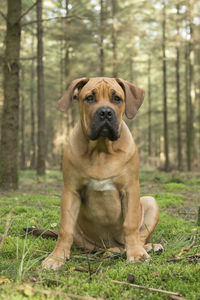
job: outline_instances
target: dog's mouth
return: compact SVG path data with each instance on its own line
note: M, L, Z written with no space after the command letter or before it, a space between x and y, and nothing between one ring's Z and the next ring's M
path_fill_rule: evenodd
M109 127L106 123L106 125L102 127L95 130L92 130L90 135L87 136L92 140L96 140L100 137L105 137L112 141L114 141L118 139L119 137L118 131L114 129L111 127Z
M115 110L113 110L109 108L110 114L110 116L108 113L108 117L106 117L102 118L101 114L102 110L101 111L102 107L95 112L95 113L92 119L91 126L91 133L87 136L92 140L96 140L100 137L104 137L110 139L108 140L114 141L118 139L119 138L118 127L118 122L117 117L114 111ZM111 114L112 112L112 116Z

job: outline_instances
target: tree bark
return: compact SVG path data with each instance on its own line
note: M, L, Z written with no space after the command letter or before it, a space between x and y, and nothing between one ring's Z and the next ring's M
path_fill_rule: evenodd
M200 44L198 43L196 51L196 73L197 77L196 82L196 90L195 94L197 103L197 122L198 134L197 145L199 145L198 148L198 160L200 163ZM200 26L199 24L198 29L199 35L200 33Z
M4 66L3 70L4 76L4 97L2 117L1 132L0 157L0 187L4 189L18 189L18 138L19 116L19 65L20 49L21 27L20 23L21 7L21 0L8 0L7 24L6 34L5 51Z
M22 88L21 93L21 103L20 107L21 119L20 125L21 129L21 143L20 160L20 169L22 169L22 170L26 168L26 163L25 146L25 113L25 106L24 95L24 91ZM24 82L24 71L22 67L21 72L22 76L21 77L22 82Z
M151 126L152 125L151 118L152 109L151 106L151 58L149 55L148 64L148 155L151 156L152 154L152 139L151 135L152 131Z
M100 0L100 8L101 6L100 13L100 34L99 51L99 76L102 77L104 76L104 32L105 28L104 23L105 18L104 11L104 4L105 6L104 0Z
M66 15L65 30L65 81L66 89L69 85L71 80L70 71L70 53L69 48L70 50L70 18L68 18L70 12L69 9L69 0L66 0L65 3L65 8L66 12L65 17ZM67 135L69 136L73 128L75 121L75 111L73 103L69 108L67 112Z
M189 116L190 118L189 111L189 73L189 48L188 43L186 40L185 51L185 95L186 119L186 153L187 169L190 170L191 166L190 145L189 147L190 140L190 136L189 121Z
M169 152L168 133L168 122L167 113L168 115L167 108L167 77L166 58L166 7L165 0L163 2L163 11L162 30L162 43L163 63L163 117L164 137L164 147L165 163L164 167L165 171L169 171L170 167L169 158Z
M193 70L194 60L193 29L193 1L190 1L190 5L188 9L189 17L189 27L190 39L187 43L186 48L185 61L186 59L186 143L187 163L187 167L188 171L192 170L193 165L194 151L194 123L193 125L194 117L194 110L193 108L195 99L194 98L195 93L194 90L194 72Z
M176 49L176 104L177 124L177 150L178 166L178 170L182 170L182 147L181 128L181 121L180 102L180 30L179 26L180 20L180 7L178 3L176 6L176 28L177 32Z
M117 77L118 73L118 67L117 50L117 21L116 17L117 9L117 0L112 0L112 33L112 40L113 58L113 77Z
M44 175L45 173L45 168L46 146L45 125L45 107L44 86L43 61L43 35L42 14L42 0L38 0L37 5L37 21L38 19L37 28L37 36L38 40L37 51L37 86L38 108L37 106L38 112L38 139L37 144L38 142L37 161L37 174L40 175Z
M35 100L34 93L34 85L35 71L35 67L34 58L31 63L31 74L30 93L30 97L31 119L31 148L30 163L30 167L31 169L35 169L36 167L36 151L35 132L35 111L34 98ZM31 44L32 50L32 57L34 54L34 35L32 35L32 46Z

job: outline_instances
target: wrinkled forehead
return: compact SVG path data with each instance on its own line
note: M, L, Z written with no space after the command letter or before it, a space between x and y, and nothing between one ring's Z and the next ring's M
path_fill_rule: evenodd
M106 96L110 95L114 92L120 96L120 97L124 98L124 91L115 79L109 78L103 77L105 78L100 77L96 77L98 78L91 78L87 83L82 89L80 93L80 96L88 95L94 91L98 97L98 95Z

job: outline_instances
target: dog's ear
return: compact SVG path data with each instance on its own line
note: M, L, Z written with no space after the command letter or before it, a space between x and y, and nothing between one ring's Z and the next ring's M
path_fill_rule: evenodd
M118 78L116 78L116 80L120 86L121 86L124 91L125 95L125 104L126 102L125 109L125 113L127 117L127 118L132 119L136 114L143 102L145 93L142 89L122 79Z
M70 85L67 90L62 97L58 102L58 106L60 111L64 112L65 111L68 109L73 99L78 97L78 95L80 91L83 87L89 80L89 78L81 78L73 80L71 84Z

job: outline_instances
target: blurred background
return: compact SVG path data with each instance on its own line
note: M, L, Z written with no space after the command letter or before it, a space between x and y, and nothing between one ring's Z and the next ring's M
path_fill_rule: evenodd
M0 188L18 188L18 169L36 169L38 175L45 174L45 168L57 169L61 167L62 155L70 133L79 116L76 101L65 115L57 110L57 102L73 79L81 77L93 77L102 76L122 78L144 89L146 94L144 103L134 120L125 120L133 134L139 149L142 167L158 168L165 171L178 170L199 170L200 161L200 4L198 0L177 1L160 0L42 0L1 0L0 15L0 109Z

